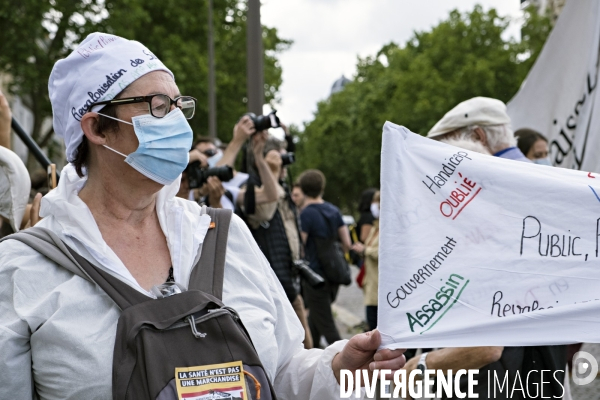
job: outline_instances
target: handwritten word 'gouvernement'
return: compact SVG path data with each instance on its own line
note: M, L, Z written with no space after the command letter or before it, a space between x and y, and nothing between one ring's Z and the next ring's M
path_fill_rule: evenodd
M458 300L463 291L470 281L457 274L451 274L445 284L447 286L441 286L437 293L428 302L415 312L414 316L409 312L406 313L409 325L412 333L417 325L422 328L427 328L421 334L432 328ZM429 324L438 313L444 310L434 322Z
M435 195L436 194L433 188L435 187L439 189L446 184L448 180L450 180L456 169L464 159L472 160L469 156L467 152L463 151L459 151L447 159L448 163L443 163L441 170L437 174L432 177L426 174L426 180L422 181L427 188Z
M455 248L456 242L453 238L447 237L448 241L447 243L441 246L440 251L437 252L430 261L417 270L411 279L397 289L394 297L390 291L387 295L387 303L393 308L397 308L403 300L404 300L411 294L421 285L425 283L426 279L431 277L436 270L441 266L443 262Z

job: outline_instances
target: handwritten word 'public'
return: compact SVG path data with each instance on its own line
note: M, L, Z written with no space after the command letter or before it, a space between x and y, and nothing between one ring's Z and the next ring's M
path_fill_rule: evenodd
M564 234L542 234L542 224L539 219L534 216L528 216L523 219L523 227L521 236L520 251L520 255L523 255L526 242L530 240L537 241L538 254L543 257L566 257L573 256L577 257L583 255L577 251L582 249L577 246L577 241L581 239L579 236ZM600 227L600 218L596 222L597 237L596 244L596 256L598 256L598 231ZM543 245L544 240L546 245Z

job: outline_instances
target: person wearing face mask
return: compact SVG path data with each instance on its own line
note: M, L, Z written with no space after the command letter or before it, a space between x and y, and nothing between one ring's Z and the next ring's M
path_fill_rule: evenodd
M517 146L517 142L510 125L511 120L506 111L506 105L500 100L484 97L476 97L460 103L444 115L428 132L427 137L444 142L454 140L478 142L485 147L488 152L494 156L518 161L531 162L521 151Z
M229 191L224 188L223 184L219 178L215 176L210 176L201 188L190 189L186 171L183 172L179 192L176 196L203 203L214 208L222 208L234 210L234 206L237 195L237 190ZM200 137L194 143L189 153L189 165L195 162L199 163L200 168L204 169L213 168L221 158L223 153L214 143L213 139L204 137Z
M235 162L239 152L246 141L251 138L252 145L263 146L268 136L267 132L256 133L253 121L245 114L234 127L232 141L226 146L224 151L218 148L211 138L201 138L197 140L190 154L190 163L195 160L199 160L203 168L212 168L229 165L233 170L234 175L232 179L226 182L222 182L216 177L209 177L206 184L198 192L208 205L212 207L237 210L244 205L246 190L245 186L249 178L248 174L235 170ZM275 201L277 197L276 181L275 177L269 176L269 169L264 160L261 148L256 150L258 173L263 186L254 188L255 204L262 204ZM206 164L202 164L202 158L206 159ZM194 196L194 200L198 200L198 196Z
M153 289L174 281L185 292L174 296L175 302L201 291L192 288L212 284L216 278L223 293L218 298L237 314L248 332L237 336L237 346L253 344L256 365L261 365L278 398L311 399L339 399L341 369L364 370L368 366L398 370L405 362L402 351L377 351L382 339L378 331L357 335L349 341L340 341L323 350L304 350L302 328L278 281L244 223L235 215L222 226L210 216L231 216L228 212L216 213L177 196L181 174L188 164L193 135L188 119L194 116L196 100L180 93L170 70L143 44L105 33L92 33L68 56L54 65L49 81L49 95L53 110L53 123L56 134L64 139L68 164L63 168L59 184L42 199L40 214L43 219L29 232L44 232L53 239L53 248L61 247L82 265L131 294L151 311L154 304L166 307L172 298L158 299ZM127 314L110 293L74 270L41 254L45 251L8 236L0 245L0 399L113 399L113 380L121 376L112 364L118 343L124 346L123 335L117 337L118 325ZM205 249L214 254L220 247L220 262L224 263L223 275L217 279L210 268L196 267ZM202 332L195 332L195 321L189 316L185 333L188 341L202 340ZM215 241L211 230L221 226L228 235L224 243ZM173 325L181 324L178 314L165 316ZM263 398L271 398L269 386L263 386ZM144 352L160 351L160 346L144 348ZM163 336L163 346L168 344L167 336Z
M356 250L363 254L365 271L362 288L364 292L364 303L366 307L366 319L370 330L376 329L377 325L378 291L378 265L379 243L379 226L380 204L380 191L375 191L370 207L370 211L374 218L372 225L364 241L364 245L359 243L355 247Z
M565 375L566 345L552 346L507 347L497 346L481 346L445 348L433 350L424 350L420 357L410 350L406 354L408 360L404 368L407 374L416 369L421 368L442 371L466 369L479 371L479 380L474 386L474 393L481 398L489 398L490 388L495 384L490 376L508 376L510 381L519 376L527 376L527 384L530 389L546 393L546 397L568 398L568 385L559 384L569 377ZM509 135L510 127L503 103L492 99L480 99L462 103L444 117L436 126L439 130L452 129L447 135L442 133L433 137L448 144L473 152L489 155L500 147L512 143ZM500 157L530 162L527 158L521 160L519 154L523 154L520 149L509 148L507 152L495 155ZM473 132L472 127L464 130L459 127L465 120L469 123L492 127L491 131L478 128L481 132ZM539 371L545 371L556 378L553 382L547 381ZM465 390L467 386L467 378L458 380L455 384ZM499 394L497 398L507 399L508 392ZM457 398L443 395L442 400L451 400ZM490 134L493 144L491 147L486 135ZM505 125L496 125L504 121Z
M548 141L543 135L536 131L524 128L515 132L515 136L518 141L517 143L519 148L526 157L537 164L550 166L552 165L549 158Z
M305 348L309 349L313 347L313 343L309 328L303 299L300 293L300 278L294 264L302 258L303 250L300 238L298 223L298 212L289 192L284 186L285 167L282 166L282 154L285 154L284 143L273 137L269 137L262 150L266 162L273 176L278 177L277 191L278 195L277 201L258 204L253 214L244 216L259 247L271 265L298 317L303 326L305 334L304 343Z

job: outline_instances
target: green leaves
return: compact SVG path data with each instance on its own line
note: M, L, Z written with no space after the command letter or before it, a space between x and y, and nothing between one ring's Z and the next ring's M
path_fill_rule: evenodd
M470 12L452 11L447 19L428 31L418 32L402 47L392 43L383 46L376 56L359 59L356 78L345 89L319 104L314 120L307 124L301 135L295 172L311 167L321 169L327 177L326 198L349 211L353 210L363 189L379 185L381 140L382 126L386 120L402 125L413 131L424 135L444 114L461 101L477 96L485 96L507 101L514 95L539 52L550 29L550 20L528 10L523 28L523 42L502 39L502 35L509 23L508 19L499 16L495 10L484 11L481 6L477 6Z
M35 114L33 138L41 142L46 133L40 131L43 120L52 115L47 89L48 78L55 61L67 56L75 45L91 32L103 31L141 42L154 52L175 75L180 92L198 98L198 109L191 123L196 135L208 135L208 0L21 0L17 2L0 1L0 71L12 77L9 91L22 97L24 102ZM217 95L218 136L226 142L231 138L233 127L246 110L246 0L220 0L215 2L213 14ZM276 98L281 81L281 69L277 62L277 55L292 43L278 37L276 29L264 27L263 31L265 58L265 100L270 101Z
M115 34L142 42L158 56L174 73L181 93L196 97L198 101L196 116L190 121L196 136L207 136L208 130L208 0L106 0L106 5L110 10L110 16L102 23ZM218 136L224 141L230 140L235 123L246 111L246 11L246 2L242 0L214 0L213 18L215 49L215 59L217 94L217 122ZM281 69L277 65L277 54L286 49L291 42L280 39L275 28L263 28L265 59L264 65L266 90L264 99L268 102L274 99L281 84Z

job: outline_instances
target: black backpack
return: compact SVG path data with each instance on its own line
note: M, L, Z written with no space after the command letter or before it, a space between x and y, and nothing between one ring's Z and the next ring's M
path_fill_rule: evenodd
M182 398L206 399L221 398L233 400L239 398L268 400L277 399L249 335L236 312L221 302L228 231L232 211L207 209L216 227L209 230L203 244L200 260L192 271L188 290L165 298L155 299L146 296L110 274L94 266L66 245L53 233L47 229L34 227L5 238L21 241L73 273L96 284L108 294L122 311L118 323L113 358L113 400L139 399L178 400L178 389Z
M316 246L318 261L324 272L324 277L332 284L350 285L352 280L350 268L346 260L339 238L338 232L332 220L327 218L318 206L313 206L321 215L325 222L329 233L327 237L320 237L314 236L312 239Z

